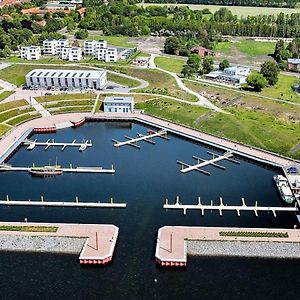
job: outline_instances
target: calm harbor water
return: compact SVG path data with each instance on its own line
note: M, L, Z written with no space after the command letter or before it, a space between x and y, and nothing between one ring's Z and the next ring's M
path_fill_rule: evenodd
M46 200L67 201L74 200L77 195L81 201L106 201L112 196L117 202L127 202L127 209L89 209L53 208L0 207L1 221L23 221L25 217L30 221L52 222L103 223L115 224L120 228L119 237L113 263L105 267L80 267L77 255L63 255L28 253L0 253L0 299L7 299L209 299L296 299L297 289L300 285L300 261L210 258L189 257L187 270L164 270L155 266L154 255L157 229L165 225L218 226L238 226L251 227L292 228L297 221L292 214L279 213L276 219L272 214L262 213L257 217L251 213L243 213L240 218L233 212L224 212L221 218L217 212L207 212L203 217L198 211L189 211L185 217L181 211L161 209L166 197L174 202L176 195L180 195L182 203L189 204L196 203L199 195L204 203L209 203L212 198L216 204L221 195L225 204L240 204L243 196L248 204L254 204L255 200L261 205L282 205L272 177L278 171L242 160L240 165L224 161L220 163L226 167L226 171L211 167L205 169L211 172L211 176L193 172L183 175L179 172L180 166L175 163L177 159L192 163L192 155L208 158L207 149L203 146L172 135L170 141L155 138L156 146L141 142L141 150L126 146L119 149L114 148L111 139L124 140L124 135L135 136L137 132L145 133L147 128L139 124L119 123L90 123L80 128L62 130L54 135L36 135L32 137L42 141L52 137L57 141L79 141L84 138L93 140L93 147L80 154L77 149L66 148L63 152L58 148L52 148L47 151L40 147L31 151L21 148L8 162L15 166L55 164L56 158L61 166L98 166L109 167L113 164L116 170L116 175L76 174L64 174L55 178L33 178L26 173L0 173L0 198L4 199L8 195L15 200L39 199L42 194Z

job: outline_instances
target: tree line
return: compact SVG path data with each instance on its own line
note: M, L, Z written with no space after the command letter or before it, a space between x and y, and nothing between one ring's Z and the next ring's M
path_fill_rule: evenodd
M214 5L235 6L240 6L261 7L282 7L293 8L297 6L298 0L244 0L146 0L143 2L150 3L166 3L164 4L170 3L191 4L199 4Z

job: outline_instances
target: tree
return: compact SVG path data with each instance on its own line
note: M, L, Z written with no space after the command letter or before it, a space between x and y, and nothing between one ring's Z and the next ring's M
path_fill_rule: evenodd
M280 40L276 42L275 48L273 56L276 62L279 63L282 61L282 51L284 51L284 41L282 40Z
M278 74L279 72L277 63L273 61L265 61L261 66L261 70L260 72L264 77L267 80L268 84L272 86L276 84L278 80Z
M219 69L223 71L224 69L229 67L230 65L229 61L225 59L219 63Z
M213 69L213 58L211 57L205 56L207 57L204 57L202 64L202 69L204 74L210 73Z
M75 38L78 39L86 39L88 36L88 31L85 29L79 29L79 30L75 32Z
M173 37L168 37L165 42L164 47L164 52L168 54L175 54L177 55L179 51L180 47L180 43L178 38L171 36Z
M247 84L254 89L254 91L260 92L266 85L267 83L267 81L263 75L257 72L253 72L248 76L247 80Z
M194 74L194 70L187 64L185 64L182 69L181 74L185 77L190 77Z
M198 71L200 67L201 60L199 56L196 54L191 54L188 59L187 61L187 65L192 69L193 73L199 72Z

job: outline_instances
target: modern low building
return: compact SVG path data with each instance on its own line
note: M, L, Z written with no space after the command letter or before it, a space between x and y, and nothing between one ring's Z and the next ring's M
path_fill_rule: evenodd
M103 100L104 112L129 113L132 113L134 109L134 98L132 97L119 97L107 96L109 97L105 97L104 102Z
M82 52L80 47L65 47L61 49L60 57L61 59L71 61L80 61L82 57Z
M107 83L107 72L104 70L95 71L87 70L70 70L48 69L35 69L26 74L26 86L29 87L54 88L77 89L92 89L99 90L104 89Z
M43 41L43 54L48 55L54 55L59 54L62 52L62 48L70 46L69 45L69 43L67 39L62 39L58 40L49 38L49 39Z
M199 46L197 46L192 48L191 48L190 52L196 54L201 57L205 57L213 54L212 50Z
M23 46L25 47L21 47L20 52L20 57L27 60L39 60L41 56L41 48L38 46Z
M288 65L288 69L292 71L299 71L300 69L300 59L296 58L289 58L287 61Z
M246 83L247 78L251 72L250 68L242 66L236 66L232 67L229 67L224 69L224 71L214 71L207 74L204 76L208 79L222 82L239 86L245 83Z

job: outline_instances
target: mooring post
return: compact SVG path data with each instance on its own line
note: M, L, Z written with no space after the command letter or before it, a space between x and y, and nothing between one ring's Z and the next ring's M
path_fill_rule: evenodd
M44 202L44 198L42 194L41 198L41 202Z
M80 202L79 201L78 197L77 195L75 199L76 203Z
M111 196L110 201L110 203L113 204L113 198Z
M96 250L98 250L98 232L96 230Z
M10 196L6 195L6 200L9 201L9 197Z
M166 198L165 204L168 205L168 199Z
M176 205L179 205L179 196L176 196Z
M213 206L213 200L211 200L211 206Z

